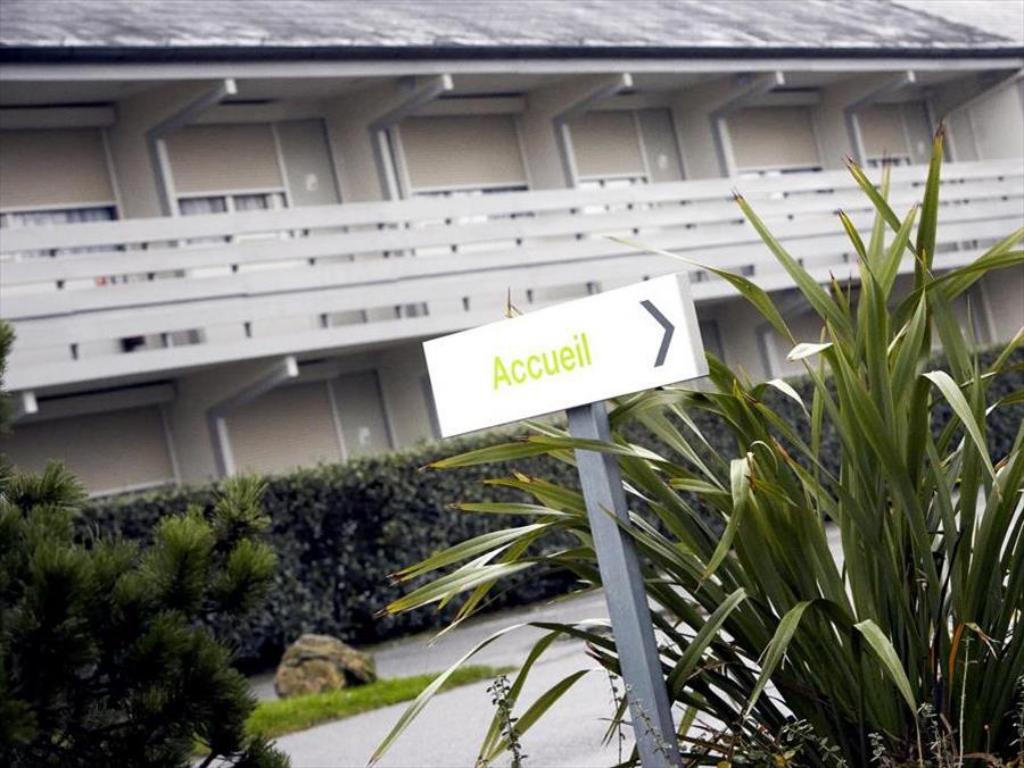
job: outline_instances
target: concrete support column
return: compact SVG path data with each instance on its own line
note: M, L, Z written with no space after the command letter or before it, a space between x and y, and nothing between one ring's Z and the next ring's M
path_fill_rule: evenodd
M403 170L394 161L399 148L395 144L394 128L400 120L414 113L417 109L453 87L451 78L446 74L421 80L405 78L385 84L374 83L359 91L343 95L324 103L324 111L343 202L374 201L402 196Z
M406 188L397 157L399 150L396 128L403 119L415 114L417 110L453 88L453 82L448 74L426 78L422 83L413 78L400 82L402 96L398 103L377 118L368 126L375 163L382 188L382 194L387 199L398 199L408 197L410 191Z
M176 398L165 406L168 428L175 448L182 483L198 483L219 477L217 456L210 429L209 413L211 409L235 395L265 375L269 361L265 359L220 366L185 375L175 381Z
M825 87L822 96L822 103L813 111L813 118L822 153L821 162L825 169L842 169L846 157L852 157L859 163L864 164L864 152L857 112L885 97L914 84L916 80L914 72L907 71L853 77Z
M238 93L234 79L225 79L215 84L156 124L147 131L147 143L151 162L156 179L158 197L163 214L169 216L178 216L178 207L174 187L173 175L166 144L167 138L218 104L226 97Z
M383 187L375 162L375 155L368 127L378 117L394 107L401 95L397 79L386 83L375 82L358 91L341 95L336 98L323 102L324 113L343 202L377 201L383 199Z
M565 136L568 132L566 122L596 104L600 100L629 86L629 75L623 73L572 78L531 91L527 96L526 107L520 122L525 158L534 189L555 189L570 186L572 176L567 173L565 162Z
M228 429L227 418L234 411L276 388L287 380L297 378L299 373L297 361L294 356L288 355L268 368L257 378L210 407L207 411L207 422L218 476L225 477L234 475L237 469Z
M688 179L713 178L727 176L732 172L731 150L724 121L728 115L760 96L785 82L782 72L771 72L766 74L731 76L706 81L684 90L674 97L671 108L679 137Z
M159 86L123 100L117 104L117 122L107 130L110 151L122 199L122 214L126 218L154 217L164 215L160 192L161 186L157 170L153 163L148 135L150 130L188 107L223 82L217 80L179 83Z

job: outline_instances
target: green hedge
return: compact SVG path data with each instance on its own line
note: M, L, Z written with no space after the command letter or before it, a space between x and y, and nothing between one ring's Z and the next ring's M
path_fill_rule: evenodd
M514 492L482 484L486 478L507 475L507 465L444 471L421 471L421 467L437 458L508 439L509 433L428 445L385 456L320 467L269 478L264 505L272 521L270 539L281 560L273 588L264 608L243 626L224 628L235 641L241 665L250 669L275 663L285 645L306 630L329 633L358 644L372 643L440 626L451 612L422 611L378 618L374 614L408 588L391 585L387 575L448 545L495 528L516 523L507 517L467 514L449 508L455 501L514 500ZM183 511L189 504L211 505L213 486L175 489L151 495L115 497L93 501L82 521L91 530L142 539L148 538L160 518ZM493 607L523 604L566 591L572 583L569 574L527 572L521 579L510 580L494 601ZM1006 455L1024 415L1024 405L1002 408L990 420L990 440L994 457ZM516 461L515 470L572 486L576 483L573 467L543 457ZM1024 388L1024 352L1018 351L1013 362L1017 368L992 384L992 400ZM806 419L794 402L769 387L764 396L790 423L806 427ZM701 411L698 424L712 442L721 443L727 438ZM792 382L800 392L808 390L805 381ZM631 440L651 443L641 434L630 434Z
M374 614L408 588L390 584L389 574L450 544L510 523L508 518L473 515L449 509L452 502L516 497L510 492L483 485L484 479L503 475L500 467L485 467L443 472L421 470L425 464L453 453L509 439L509 433L421 446L389 455L329 465L268 477L264 505L272 521L269 536L281 562L265 606L243 626L223 628L236 645L242 666L252 668L276 663L284 646L306 630L328 633L357 644L372 643L440 626L449 614L425 610L405 615L376 618ZM146 495L112 497L93 501L82 518L88 529L133 539L149 537L160 518L181 512L192 503L208 508L213 500L213 485L173 489ZM567 575L522 578L497 598L494 606L528 603L566 590L570 583ZM572 484L572 467L542 458L517 463L518 470Z

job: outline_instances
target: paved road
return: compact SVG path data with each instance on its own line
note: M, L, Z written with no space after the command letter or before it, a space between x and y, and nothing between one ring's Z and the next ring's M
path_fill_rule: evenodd
M580 669L596 670L582 678L522 739L529 768L594 768L616 764L619 755L616 743L602 749L601 742L613 705L607 676L585 655L582 642L557 641L535 667L519 702L528 703L564 677ZM436 697L385 756L381 768L471 768L493 712L486 681L449 691ZM410 638L372 648L382 677L402 676L443 670L481 640L510 625L529 621L577 621L587 618L608 618L602 593L594 592L575 598L509 612L471 622L430 645L430 635ZM407 706L403 703L280 738L277 744L291 756L294 768L361 768ZM542 632L527 626L500 639L482 651L473 661L494 666L518 666ZM256 692L263 697L274 696L268 679L256 681ZM830 545L838 560L838 532L829 530Z

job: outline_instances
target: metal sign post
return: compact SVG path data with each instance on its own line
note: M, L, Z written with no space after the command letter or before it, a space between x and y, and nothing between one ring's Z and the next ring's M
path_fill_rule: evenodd
M442 435L449 436L566 409L571 436L605 442L611 439L605 399L705 375L707 370L695 312L685 275L670 275L424 343L424 347ZM673 722L640 567L633 541L616 522L629 520L618 462L613 455L590 450L576 450L577 464L629 705L638 750L643 768L668 768L681 765Z
M674 727L638 558L631 539L625 535L612 515L623 522L629 518L618 465L614 456L594 451L576 450L577 464L623 679L628 688L627 695L639 755L643 768L676 768L681 764L676 743ZM568 409L569 432L580 439L607 441L611 438L605 403L599 402Z

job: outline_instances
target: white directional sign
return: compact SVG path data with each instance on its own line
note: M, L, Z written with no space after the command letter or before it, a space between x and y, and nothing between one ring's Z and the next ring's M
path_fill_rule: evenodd
M611 438L604 399L706 375L707 371L696 315L686 275L670 275L426 342L424 348L442 435L450 436L560 410L567 410L569 432L574 438L606 442ZM629 518L619 467L612 455L589 448L574 451L624 681L629 689L638 754L644 768L670 768L681 764L674 736L676 732L646 597L640 564L631 538L621 532Z
M451 436L706 375L707 371L697 319L686 276L681 274L650 280L426 342L424 349L442 435Z

